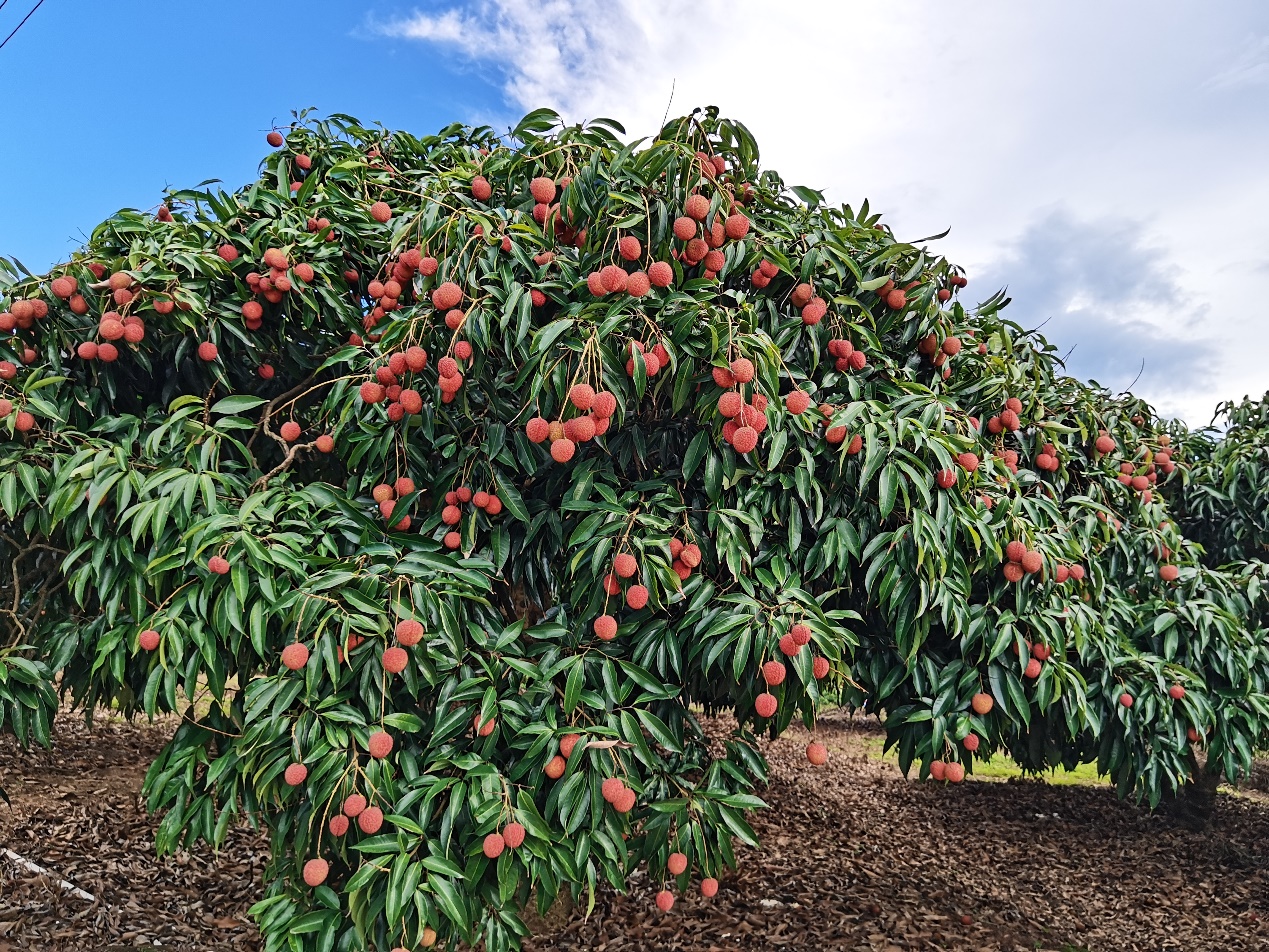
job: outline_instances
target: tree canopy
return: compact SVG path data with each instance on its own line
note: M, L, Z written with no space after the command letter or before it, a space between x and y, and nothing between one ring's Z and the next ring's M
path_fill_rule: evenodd
M542 109L505 134L455 124L427 138L304 113L272 135L258 181L231 193L211 186L171 191L156 212L120 211L68 262L41 276L0 261L0 726L47 745L59 691L87 711L106 703L129 715L180 712L180 726L144 783L161 850L222 838L244 818L269 830L273 859L256 916L269 948L408 948L483 936L492 950L516 946L528 902L545 909L564 887L583 898L645 864L664 910L690 884L710 894L738 842L757 845L746 817L768 772L757 741L836 702L879 714L905 771L956 783L981 759L1003 752L1031 770L1095 761L1124 794L1158 805L1202 770L1238 777L1269 730L1268 662L1255 555L1264 539L1223 514L1263 527L1257 442L1247 443L1245 479L1208 492L1238 444L1162 422L1143 401L1067 377L1051 345L1002 316L1003 293L966 307L963 274L926 244L901 242L867 204L840 207L762 167L751 133L711 108L668 123L656 138L630 143L611 119L570 127ZM731 733L705 729L712 714L735 715Z

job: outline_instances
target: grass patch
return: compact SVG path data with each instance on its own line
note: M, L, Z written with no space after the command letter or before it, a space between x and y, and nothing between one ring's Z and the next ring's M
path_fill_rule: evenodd
M1016 763L1001 754L987 761L976 759L973 763L972 778L980 780L999 781L1017 778L1038 776L1033 774L1026 774ZM1110 782L1098 775L1095 764L1089 763L1080 765L1069 771L1061 769L1040 774L1039 778L1052 785L1075 785L1100 786ZM893 750L884 752L884 737L871 735L858 737L857 742L866 748L869 757L897 765L898 761L897 753Z

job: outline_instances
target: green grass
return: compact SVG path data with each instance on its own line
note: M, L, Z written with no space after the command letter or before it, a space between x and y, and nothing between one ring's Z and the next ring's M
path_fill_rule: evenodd
M974 760L972 778L979 780L999 781L1028 776L1014 762L1003 756L997 756L989 760ZM1071 771L1059 770L1044 773L1041 777L1047 783L1057 785L1102 785L1110 782L1098 775L1095 764L1081 764ZM884 740L881 736L865 736L857 739L865 746L870 757L897 765L898 759L896 751L883 752Z

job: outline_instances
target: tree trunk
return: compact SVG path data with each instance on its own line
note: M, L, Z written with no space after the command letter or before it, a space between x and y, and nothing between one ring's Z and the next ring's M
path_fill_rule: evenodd
M1192 748L1189 754L1192 775L1172 802L1170 811L1173 817L1185 825L1196 830L1209 830L1214 823L1217 800L1217 790L1221 777L1219 770L1209 770L1207 764L1200 765Z

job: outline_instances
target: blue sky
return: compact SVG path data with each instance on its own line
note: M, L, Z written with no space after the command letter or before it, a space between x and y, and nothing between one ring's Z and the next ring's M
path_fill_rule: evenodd
M219 178L234 187L252 178L269 127L305 105L425 133L454 120L501 124L548 104L572 119L611 115L639 136L654 131L663 114L715 103L756 132L766 161L791 182L825 188L833 200L856 203L867 196L904 238L952 230L938 249L969 269L971 298L1009 286L1014 320L1042 329L1070 358L1070 371L1119 389L1131 384L1164 412L1203 424L1219 399L1269 390L1269 367L1260 344L1269 334L1269 172L1269 5L1260 0L1130 0L1021 4L1013 0L887 0L806 0L773 8L767 0L380 0L367 4L318 0L274 12L261 4L48 0L0 55L0 86L7 94L6 145L0 149L0 250L39 270L68 255L82 235L120 206L153 207L163 187ZM35 2L11 0L0 13L2 37Z

